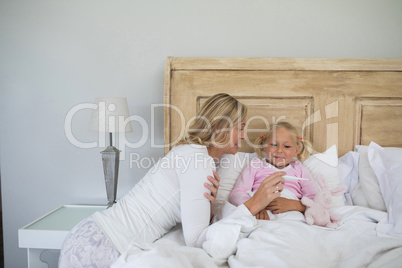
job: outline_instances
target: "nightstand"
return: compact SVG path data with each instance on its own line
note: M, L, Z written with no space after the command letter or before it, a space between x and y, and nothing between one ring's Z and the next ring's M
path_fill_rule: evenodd
M19 248L27 248L28 254L28 268L42 267L47 268L48 266L46 262L41 261L41 254L47 250L60 250L64 240L69 231L78 223L82 220L88 217L97 211L106 210L106 206L69 205L68 205L64 205L37 219L18 230Z

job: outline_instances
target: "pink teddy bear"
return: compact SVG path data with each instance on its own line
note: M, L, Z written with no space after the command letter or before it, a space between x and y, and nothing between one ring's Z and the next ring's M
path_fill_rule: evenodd
M306 222L310 225L314 224L320 226L331 228L338 228L338 222L341 218L340 216L330 211L330 207L332 202L332 196L342 194L346 190L346 186L342 185L339 186L330 191L327 186L325 179L322 177L317 177L317 182L320 187L320 190L313 200L307 197L302 197L301 203L306 206L306 210L304 214Z

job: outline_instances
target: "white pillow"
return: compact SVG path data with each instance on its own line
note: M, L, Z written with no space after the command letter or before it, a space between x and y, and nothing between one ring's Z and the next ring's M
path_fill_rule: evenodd
M384 148L373 142L371 142L368 148L368 155L369 161L377 177L388 214L388 220L387 224L389 228L386 229L388 233L402 237L402 148L391 148L393 147Z
M239 155L244 157L250 161L254 159L259 158L257 154L258 153L250 153L238 152Z
M351 194L355 188L358 182L358 167L359 153L351 151L339 158L339 165L338 167L340 183L348 187L344 193L344 197L345 205L353 205Z
M216 199L216 204L215 209L218 211L224 202L229 200L229 196L233 188L238 177L242 171L249 161L249 154L238 153L234 155L230 154L226 154L221 157L217 169L218 176L220 177L220 184L218 192Z
M324 177L327 183L328 189L332 190L340 184L339 174L338 167L338 161L337 150L334 144L333 146L323 153L314 154L304 161L303 164L310 172L314 179L315 178L320 175ZM337 196L333 196L332 203L331 207L338 207L344 205L344 197L341 195Z
M359 154L359 180L358 185L352 193L353 205L363 206L383 211L386 211L386 207L384 202L380 188L376 175L373 170L369 162L368 153L368 146L360 145L356 145L355 149Z

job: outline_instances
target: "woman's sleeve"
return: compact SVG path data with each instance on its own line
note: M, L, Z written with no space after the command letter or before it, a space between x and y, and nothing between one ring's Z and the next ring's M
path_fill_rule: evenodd
M207 178L209 176L213 176L214 164L212 158L206 156L202 154L196 155L185 157L186 167L182 168L176 170L179 179L180 191L181 218L184 237L187 246L201 247L206 238L205 237L207 228L210 222L210 201L203 194L210 191L204 186L204 183L210 183Z
M255 173L250 164L248 164L243 170L237 179L234 187L229 196L229 202L233 204L234 205L238 206L242 204L250 199L250 194L249 196L248 191L251 191L254 181L254 177Z

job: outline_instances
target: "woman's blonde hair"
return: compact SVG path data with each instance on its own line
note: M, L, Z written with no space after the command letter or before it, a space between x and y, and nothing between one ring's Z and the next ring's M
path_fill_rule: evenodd
M230 133L232 128L243 120L244 120L247 114L247 107L243 104L233 97L225 93L220 93L209 98L202 107L198 115L192 118L192 121L181 140L179 141L177 145L182 144L195 144L218 147L221 146L226 146L230 139Z
M264 150L265 144L270 137L272 136L275 129L282 128L287 130L291 133L294 138L294 141L299 151L297 157L300 161L307 159L310 155L310 151L312 147L311 143L300 136L299 135L297 129L291 124L285 121L281 121L271 126L269 131L260 135L255 141L254 144L255 151L260 159L265 158L264 154Z

